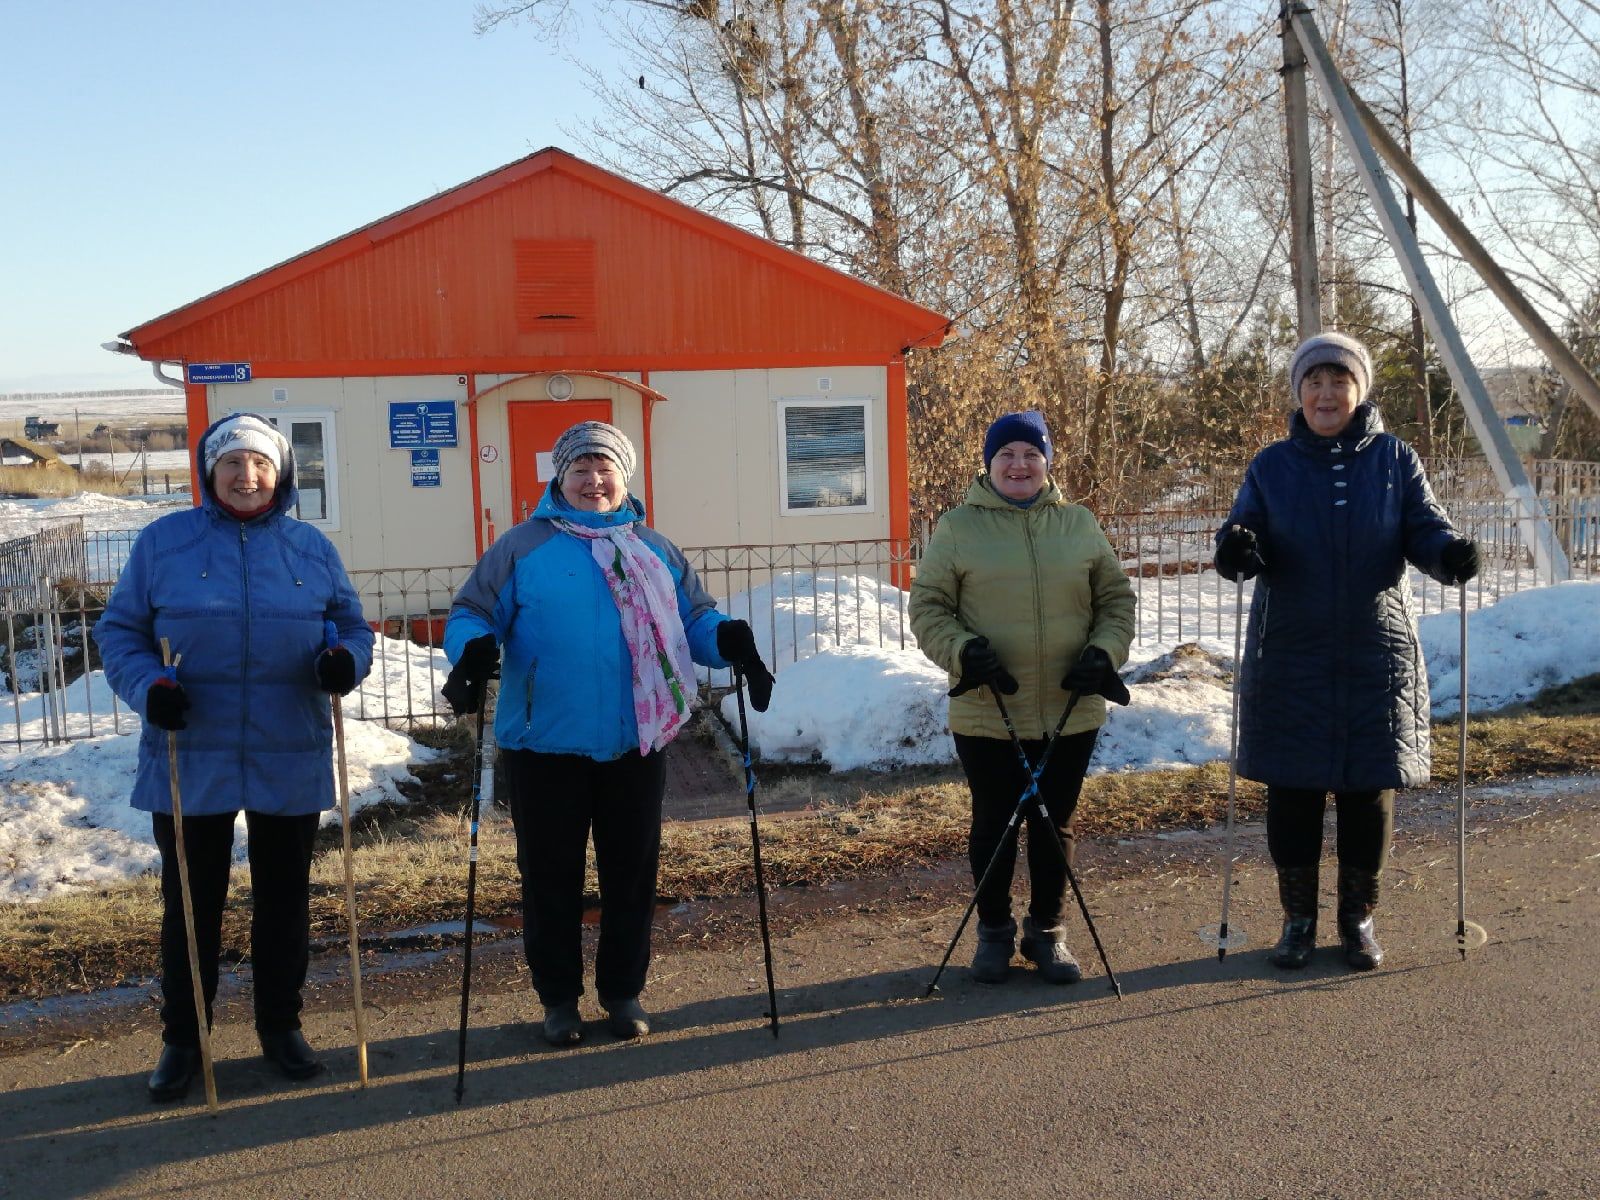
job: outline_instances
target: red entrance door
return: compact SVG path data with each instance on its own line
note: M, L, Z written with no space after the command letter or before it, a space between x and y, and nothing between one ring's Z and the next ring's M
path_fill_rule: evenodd
M536 508L554 474L550 453L560 434L573 425L588 420L611 422L611 404L609 400L559 402L533 401L512 402L508 404L513 511L518 522L527 518Z

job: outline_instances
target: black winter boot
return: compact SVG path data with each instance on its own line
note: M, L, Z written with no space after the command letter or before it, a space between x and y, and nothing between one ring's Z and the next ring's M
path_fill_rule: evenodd
M275 1066L281 1074L292 1080L304 1080L319 1074L324 1068L299 1029L271 1032L257 1032L264 1058Z
M1373 913L1378 903L1380 874L1376 872L1340 865L1338 881L1338 923L1341 942L1347 964L1355 971L1368 971L1380 966L1385 953L1375 939Z
M1081 977L1081 968L1066 945L1066 931L1059 921L1048 927L1041 926L1031 915L1024 918L1020 949L1022 956L1036 964L1041 979L1054 984L1069 984L1077 982Z
M608 1000L602 997L602 1005L608 1014L607 1027L616 1036L625 1040L634 1040L647 1036L650 1031L649 1016L635 997L619 1000Z
M149 1078L147 1088L151 1101L163 1102L181 1099L186 1095L195 1076L201 1071L202 1061L199 1047L165 1044L156 1068Z
M547 1043L556 1046L568 1046L577 1044L583 1037L583 1024L577 1000L546 1007L541 1027L541 1035Z
M1284 911L1282 935L1269 956L1273 965L1286 969L1302 969L1307 965L1316 944L1319 867L1314 866L1278 868L1280 901Z
M988 925L980 920L978 926L978 944L972 966L973 979L983 983L1001 983L1007 979L1014 950L1014 943L1017 927L1013 919L999 925Z

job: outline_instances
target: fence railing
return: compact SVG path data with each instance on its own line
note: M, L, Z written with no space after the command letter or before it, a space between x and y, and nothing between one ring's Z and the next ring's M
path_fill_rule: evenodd
M0 543L0 589L37 588L44 579L85 579L87 572L84 556L85 545L81 518L65 518L46 522L35 534Z
M0 744L46 743L133 730L138 720L106 689L88 630L97 618L138 531L84 531L74 518L0 547L0 671ZM762 653L774 670L838 645L913 648L906 603L920 543L880 540L686 548L686 556L723 611L751 622ZM372 674L343 704L348 717L400 725L437 722L449 716L438 691L449 668L440 646L449 605L471 567L360 569L350 573L377 638ZM1221 508L1185 505L1109 516L1103 525L1138 595L1137 645L1171 645L1200 638L1231 638L1233 587L1213 571L1211 537L1227 513ZM1468 607L1479 607L1538 583L1517 522L1486 471L1470 465L1435 464L1437 491L1459 527L1479 542L1483 570L1468 590ZM1600 578L1600 464L1562 464L1540 476L1541 501L1579 579ZM1419 616L1456 607L1457 594L1413 572L1411 578ZM701 682L710 688L732 684L726 672L705 671Z

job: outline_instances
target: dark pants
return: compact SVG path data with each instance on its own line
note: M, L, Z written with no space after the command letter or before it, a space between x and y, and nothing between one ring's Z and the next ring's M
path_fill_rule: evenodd
M1074 846L1072 819L1099 730L1060 736L1038 786L1051 820L1046 823L1031 798L1027 810L1031 917L1044 928L1053 927L1062 916L1067 884L1063 853L1070 859ZM972 794L972 821L969 837L969 859L975 882L982 876L1029 782L1010 741L955 733L954 742ZM978 899L978 917L984 925L1001 925L1011 920L1011 887L1016 857L1016 830L1012 830ZM1045 740L1022 740L1030 764L1037 764L1047 744Z
M254 978L253 997L256 1029L263 1034L300 1028L301 996L309 961L309 876L320 813L279 817L246 811L252 894L250 953ZM209 1029L217 987L223 911L227 896L236 813L184 817L183 826L199 964ZM153 833L161 854L163 907L161 934L164 1043L197 1047L199 1039L188 954L174 822L169 814L152 814Z
M1327 793L1320 790L1268 787L1267 828L1270 854L1279 868L1311 867L1319 863L1322 851L1324 815ZM1340 865L1380 874L1385 864L1393 830L1395 790L1389 790L1334 793L1337 809L1336 849Z
M649 965L665 781L663 754L632 752L606 763L582 756L503 749L502 760L517 841L517 857L522 889L525 952L535 990L545 1008L574 1001L584 992L581 936L587 844L592 828L600 899L600 935L595 968L595 987L603 1002L631 999L643 990Z

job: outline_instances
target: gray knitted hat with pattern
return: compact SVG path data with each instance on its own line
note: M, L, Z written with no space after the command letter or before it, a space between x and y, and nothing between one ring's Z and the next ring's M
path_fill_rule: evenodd
M1301 385L1305 377L1317 366L1332 365L1342 367L1352 375L1356 383L1358 404L1365 401L1371 386L1372 368L1369 353L1364 345L1352 337L1336 332L1326 332L1314 336L1301 343L1294 353L1290 367L1291 400L1298 406L1301 402Z
M219 459L229 451L246 450L260 454L272 462L275 470L281 473L288 458L289 444L282 434L263 418L252 413L241 413L218 423L210 432L201 449L205 477L210 477Z
M636 467L636 452L631 442L621 430L607 423L596 421L585 421L571 427L559 437L551 453L558 483L572 462L585 455L601 455L614 462L622 474L624 483L631 479Z

